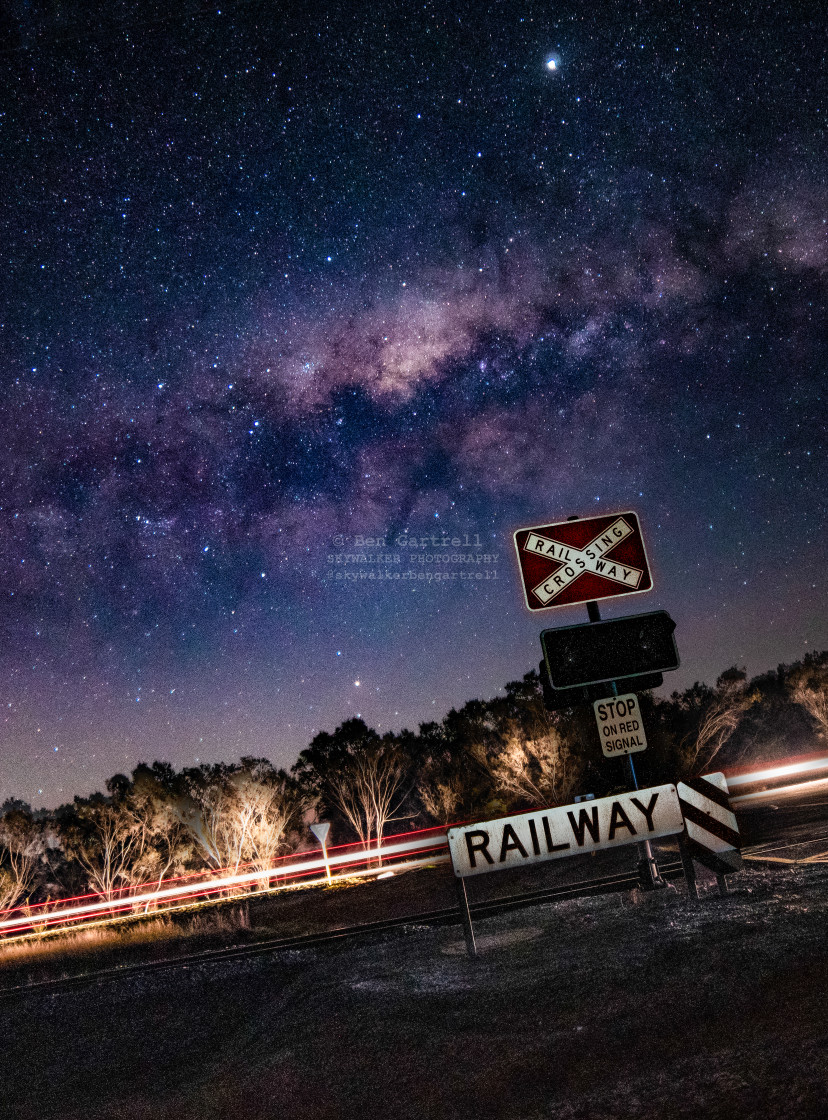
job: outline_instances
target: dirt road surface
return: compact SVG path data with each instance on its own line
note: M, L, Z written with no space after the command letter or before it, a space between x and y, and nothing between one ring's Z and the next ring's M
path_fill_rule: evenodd
M733 893L721 900L710 883L696 906L686 898L683 883L654 894L612 895L541 905L478 922L481 957L467 960L459 927L408 926L374 938L97 982L86 987L7 998L0 1003L4 1044L0 1061L0 1115L18 1120L409 1120L570 1120L820 1118L828 1117L828 866L755 865L731 879Z

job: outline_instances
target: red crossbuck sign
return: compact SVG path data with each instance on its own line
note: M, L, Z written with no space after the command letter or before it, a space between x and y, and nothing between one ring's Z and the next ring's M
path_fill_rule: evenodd
M647 591L652 588L652 580L637 515L633 511L516 530L514 536L527 607L532 611Z

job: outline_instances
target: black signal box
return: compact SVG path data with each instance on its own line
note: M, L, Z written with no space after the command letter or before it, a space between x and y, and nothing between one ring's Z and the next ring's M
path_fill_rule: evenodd
M545 708L549 711L560 711L583 706L592 706L596 700L609 698L613 695L612 682L607 682L564 689L554 689L549 685L545 662L541 660L539 669ZM637 692L645 691L659 687L664 681L661 673L638 676L633 681Z
M590 702L585 695L590 686L636 678L650 678L678 668L679 658L674 636L675 623L666 611L657 611L637 615L545 630L540 634L548 685L555 692L566 690L585 694L577 700L574 696L565 703L561 697L561 708ZM642 689L656 687L662 681L636 680L628 680L629 685ZM600 698L607 693L603 690L592 699Z

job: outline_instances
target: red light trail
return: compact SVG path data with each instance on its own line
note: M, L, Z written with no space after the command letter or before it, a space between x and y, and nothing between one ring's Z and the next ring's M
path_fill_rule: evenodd
M259 894L325 884L326 858L315 854L310 858L281 857L267 868L243 869L233 874L196 872L164 881L154 890L142 890L140 886L120 888L108 900L92 894L0 911L0 937L36 933L122 919L142 907L146 916L150 906L154 917L182 904L206 902L221 894L224 901L252 897L250 888L260 884ZM448 861L446 831L439 826L397 835L380 848L349 844L328 849L327 865L339 880L358 875L380 875ZM727 778L733 807L760 807L783 798L795 799L828 790L828 757L816 754L729 772ZM783 784L786 778L801 779Z

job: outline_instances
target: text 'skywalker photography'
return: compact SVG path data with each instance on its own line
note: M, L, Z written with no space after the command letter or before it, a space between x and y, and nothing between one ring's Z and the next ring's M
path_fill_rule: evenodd
M477 531L445 531L417 534L408 532L336 534L331 538L325 557L324 579L326 583L348 588L386 586L417 588L428 586L476 588L485 581L497 580L500 546L487 535Z

